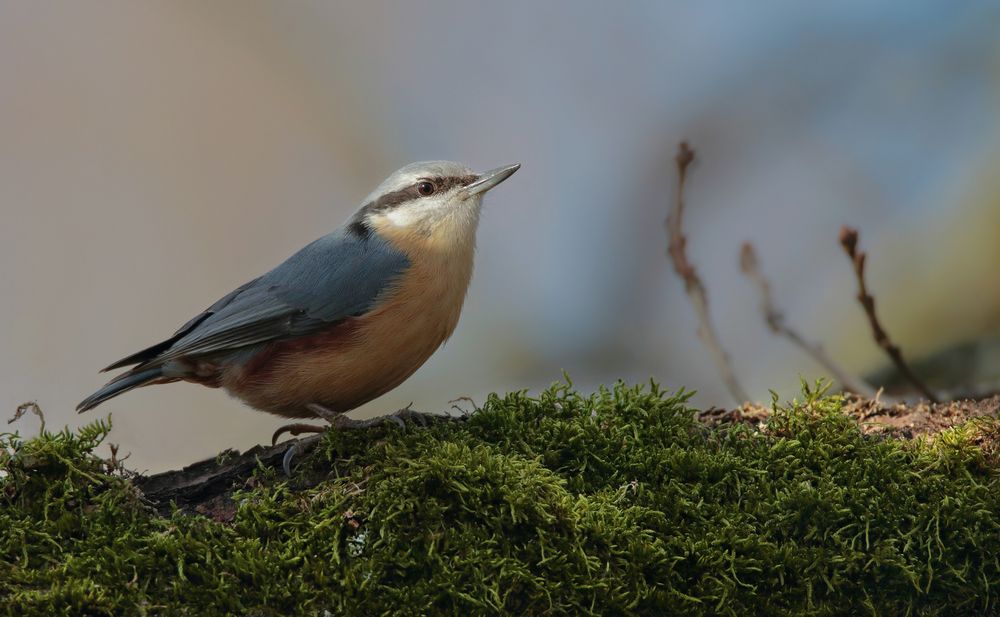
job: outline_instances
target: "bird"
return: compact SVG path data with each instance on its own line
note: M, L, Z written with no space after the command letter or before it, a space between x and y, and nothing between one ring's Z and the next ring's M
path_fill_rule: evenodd
M517 163L478 173L456 162L431 161L408 164L386 178L340 227L309 244L270 271L236 288L180 327L171 337L109 365L101 372L130 367L76 406L81 414L121 394L143 386L183 381L222 389L255 409L294 419L323 419L338 427L368 426L380 420L352 420L343 414L394 389L416 371L454 333L472 276L476 236L484 194L520 169ZM273 434L273 444L281 433L319 432L325 429L307 424L289 424ZM395 420L412 413L408 408L382 417Z

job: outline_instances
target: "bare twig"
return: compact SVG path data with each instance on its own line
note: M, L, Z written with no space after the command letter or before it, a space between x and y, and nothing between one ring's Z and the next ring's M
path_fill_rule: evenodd
M743 244L740 257L741 270L757 287L760 297L761 309L767 324L772 331L787 338L827 370L848 391L868 397L876 396L875 390L868 384L853 375L830 357L819 343L811 343L786 323L784 314L775 306L769 283L760 270L758 257L752 244L748 242Z
M675 270L684 282L686 291L691 301L699 320L698 334L709 350L717 369L721 374L730 393L738 404L750 399L735 377L728 355L723 348L711 323L706 289L686 255L686 238L683 233L684 188L688 168L695 158L695 153L686 142L681 142L675 159L678 175L678 181L676 199L668 214L666 224L668 235L668 254L672 261Z
M845 226L840 233L840 243L851 260L857 280L858 288L857 298L867 315L875 342L887 353L902 375L916 387L924 397L933 403L939 402L937 398L916 374L911 369L903 358L900 348L893 343L879 321L875 311L875 299L868 292L865 280L864 271L866 260L866 253L857 249L859 233L856 229Z
M131 452L122 457L118 457L119 448L119 444L110 443L109 447L111 455L109 459L105 459L104 464L108 474L114 474L116 473L123 476L128 476L130 472L124 467L124 461L131 457Z
M479 408L475 401L471 397L465 396L460 396L458 398L448 401L452 409L454 409L464 416L467 416ZM471 404L472 407L472 411L468 411L457 405L461 402L465 402Z
M17 421L27 413L30 412L36 415L40 418L41 426L40 431L44 433L45 425L45 420L44 415L39 405L34 400L20 404L17 408L14 416L8 419L7 423L11 424Z

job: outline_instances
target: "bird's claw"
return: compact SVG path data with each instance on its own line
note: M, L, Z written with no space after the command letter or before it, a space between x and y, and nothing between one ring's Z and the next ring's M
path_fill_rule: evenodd
M427 426L429 422L427 414L413 410L408 406L393 413L367 419L359 420L350 418L342 415L334 419L331 423L335 428L345 430L368 428L389 422L396 424L402 430L406 430L406 420L410 420L420 424L422 426Z
M326 431L325 427L302 423L292 423L280 427L272 434L272 446L276 445L279 437L286 433L290 434L294 437L304 433L320 433Z
M291 463L298 450L297 446L298 442L297 441L292 443L286 451L282 459L282 468L286 477L291 477Z
M395 423L401 430L406 431L406 420L410 420L426 427L430 422L430 416L435 415L415 411L408 406L390 414L362 420L353 419L343 414L324 414L323 417L328 420L332 428L343 430L363 429L390 422ZM276 444L279 437L286 433L297 436L303 433L321 433L328 429L324 427L301 423L294 423L280 427L274 434L272 438L272 445ZM288 448L282 458L282 469L287 477L291 477L291 465L294 458L299 452L299 442L295 441Z

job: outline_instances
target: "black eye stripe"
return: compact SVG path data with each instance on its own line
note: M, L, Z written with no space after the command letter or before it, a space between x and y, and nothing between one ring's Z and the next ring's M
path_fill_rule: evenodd
M386 211L407 202L424 197L417 189L421 182L429 181L435 185L435 193L450 190L458 186L465 186L479 177L473 174L472 175L444 177L420 178L411 185L384 195L378 199L363 206L359 213L362 218L368 214Z
M365 218L371 214L390 210L395 207L407 202L425 197L418 192L417 186L423 181L429 181L435 184L435 194L443 191L447 191L459 186L465 186L479 178L476 174L460 176L423 178L418 179L411 185L384 195L375 201L364 204L348 225L348 230L353 234L361 238L367 238L373 233Z

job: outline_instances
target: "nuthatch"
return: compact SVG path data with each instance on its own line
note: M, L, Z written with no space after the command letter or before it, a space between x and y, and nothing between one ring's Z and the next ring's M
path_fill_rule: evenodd
M394 173L377 188L350 219L334 231L308 245L269 272L235 289L181 327L172 337L110 365L104 371L134 365L78 405L80 413L134 388L154 384L187 381L224 389L256 409L291 418L324 418L340 426L361 425L341 415L395 388L420 367L455 330L472 273L475 238L483 195L518 170L518 163L478 174L457 163L437 161L411 164ZM309 425L289 425L294 434L310 429Z

